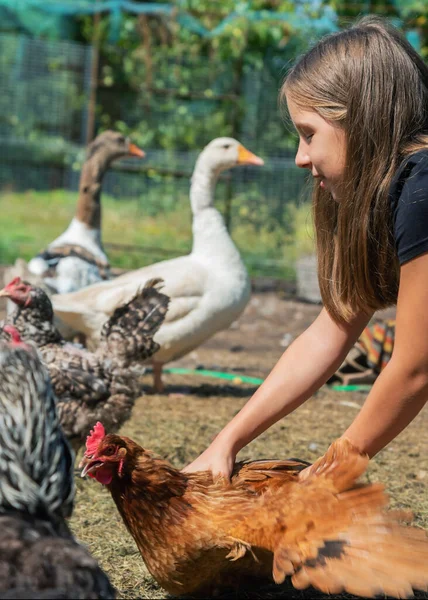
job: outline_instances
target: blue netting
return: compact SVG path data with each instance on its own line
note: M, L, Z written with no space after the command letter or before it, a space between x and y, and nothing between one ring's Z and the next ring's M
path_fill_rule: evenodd
M269 243L263 259L263 266L282 272L294 259L284 253L283 242L289 234L291 210L301 196L305 175L294 166L292 141L285 134L277 106L277 95L285 63L293 52L299 53L298 40L310 41L338 28L335 12L313 0L311 7L322 16L309 17L303 2L295 5L294 12L280 14L249 9L249 3L236 4L236 9L210 30L198 19L182 8L184 4L139 3L121 0L109 1L0 0L0 30L21 34L0 36L0 191L68 189L76 191L85 141L91 58L91 47L62 39L69 37L77 21L74 17L99 11L109 15L111 39L118 38L123 14L159 14L175 20L183 28L205 38L230 34L237 20L282 22L289 25L290 35L286 45L287 55L277 47L268 48L262 66L244 62L238 91L234 86L232 64L217 57L160 54L152 56L153 85L147 84L144 60L138 64L139 88L123 89L100 85L96 101L110 121L96 123L97 127L119 127L121 123L142 136L139 142L148 154L143 164L123 160L107 174L104 191L115 198L135 201L143 214L156 215L175 210L178 203L186 210L190 174L198 151L214 136L232 134L267 161L264 169L248 168L234 171L222 179L217 190L218 205L227 215L231 231L269 232ZM244 257L249 265L262 260L247 243ZM407 37L416 48L420 46L418 33L410 31ZM233 122L233 115L238 111L240 124ZM128 51L116 45L118 54ZM404 5L404 0L397 0L396 5Z
M93 0L79 0L59 2L52 0L0 0L0 7L4 7L16 15L22 23L35 34L46 32L51 28L51 24L46 20L47 16L55 22L64 18L98 13L110 13L110 38L112 42L118 39L122 15L123 13L140 14L157 14L167 16L173 16L181 26L203 37L211 38L225 33L235 20L243 17L252 22L271 20L287 22L293 29L311 32L321 35L337 28L335 12L327 7L321 17L317 18L307 14L302 6L297 6L293 12L281 13L264 10L256 11L250 9L249 3L239 3L236 9L225 18L212 30L207 29L199 19L184 10L178 10L175 5L159 3L146 3L142 4L127 0L110 0L97 2Z
M244 18L250 22L271 21L288 23L294 32L304 32L307 37L320 36L338 29L336 12L331 8L312 1L311 8L321 13L319 17L308 13L308 3L297 4L291 12L276 12L265 10L256 11L251 9L251 2L237 3L236 9L223 19L211 30L206 28L200 20L182 8L166 3L138 3L131 0L108 0L104 1L88 0L59 1L55 0L0 0L0 31L13 30L35 35L47 35L55 39L70 37L73 26L70 17L74 17L99 13L108 13L110 17L110 42L118 41L123 14L155 14L175 18L180 26L202 37L213 38L226 33L236 20ZM398 13L404 17L411 13L407 0L392 0ZM416 49L420 49L420 37L417 30L412 30L407 37Z
M70 36L73 29L72 17L107 12L110 16L110 42L118 41L123 14L156 14L174 18L182 27L202 37L212 38L226 33L236 20L244 18L250 22L271 21L288 23L294 32L303 32L308 38L320 36L338 29L336 12L330 7L312 1L312 14L307 13L308 3L297 4L291 12L275 12L266 10L256 11L251 9L251 2L237 3L236 9L209 31L200 20L181 7L165 3L138 3L131 0L108 0L104 1L88 0L59 1L55 0L0 0L0 31L12 30L33 35L46 35L54 39L59 39ZM392 0L399 14L404 18L412 12L409 8L408 0ZM408 35L408 39L416 49L420 50L420 37L417 30L412 30ZM320 17L313 14L315 8L320 12Z

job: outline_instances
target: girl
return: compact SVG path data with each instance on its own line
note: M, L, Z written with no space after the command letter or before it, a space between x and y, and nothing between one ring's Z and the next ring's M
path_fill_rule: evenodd
M313 205L318 261L318 276L324 307L315 321L285 352L262 385L239 413L217 436L212 443L185 471L211 470L214 475L230 476L237 452L274 423L301 405L333 375L376 310L396 303L396 336L392 358L377 379L360 412L343 435L371 458L400 433L419 413L428 397L428 68L404 37L394 28L378 18L366 17L347 30L327 36L298 61L285 80L281 93L300 139L295 164L310 171L314 179Z

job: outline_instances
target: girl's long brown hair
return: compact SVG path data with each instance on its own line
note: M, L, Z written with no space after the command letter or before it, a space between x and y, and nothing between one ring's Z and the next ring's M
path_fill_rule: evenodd
M428 68L414 49L400 33L386 22L374 17L365 17L347 30L329 35L303 56L288 74L281 91L281 99L288 97L303 110L313 110L331 123L344 129L347 141L346 162L342 196L337 203L329 193L317 186L313 193L313 209L318 260L318 276L323 303L336 322L349 321L353 314L360 311L369 312L396 303L399 279L399 267L393 236L392 213L388 194L392 179L400 164L407 155L428 146Z

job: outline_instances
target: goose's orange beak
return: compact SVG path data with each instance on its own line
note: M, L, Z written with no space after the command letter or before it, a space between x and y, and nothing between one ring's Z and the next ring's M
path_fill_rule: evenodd
M129 143L128 150L128 154L142 158L146 157L145 156L145 152L139 148L136 144L132 143Z
M238 164L246 164L257 165L261 166L264 165L264 160L254 154L241 145L239 145L238 150Z

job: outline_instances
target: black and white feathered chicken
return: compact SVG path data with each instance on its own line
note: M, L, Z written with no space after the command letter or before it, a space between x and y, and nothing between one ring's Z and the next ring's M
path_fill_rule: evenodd
M72 513L74 496L73 468L74 455L61 429L56 409L56 401L47 370L35 348L19 341L19 334L12 326L5 327L13 336L14 342L0 342L0 598L77 598L81 599L114 598L115 593L107 577L87 550L74 539L65 521Z
M160 347L152 338L160 326L168 309L169 298L158 289L161 280L152 280L128 302L117 309L103 328L101 343L95 352L65 341L54 325L54 314L50 299L42 289L16 278L0 292L0 296L7 297L16 304L16 311L9 315L5 324L11 324L18 330L22 340L36 343L48 368L57 399L61 424L66 435L76 449L84 441L94 422L102 420L115 430L130 416L134 401L141 393L137 378L143 371L142 363ZM9 339L8 334L2 332L0 327L0 338Z

